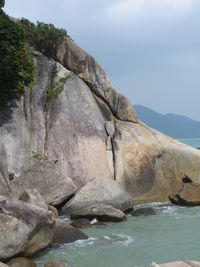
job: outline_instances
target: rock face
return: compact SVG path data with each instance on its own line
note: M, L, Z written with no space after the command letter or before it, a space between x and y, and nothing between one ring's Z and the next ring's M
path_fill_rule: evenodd
M19 200L20 200L28 204L34 205L46 210L48 210L48 207L44 201L44 200L41 195L38 191L37 189L28 189L24 191L19 198Z
M60 42L58 46L58 50L56 58L58 62L59 62L68 69L72 71L87 83L96 96L101 98L109 107L115 117L121 120L136 122L137 120L136 115L133 109L131 104L126 97L117 93L102 67L96 62L94 58L89 55L82 49L78 46L69 38L63 38Z
M16 258L15 258L11 260L8 262L6 263L11 267L37 267L37 265L35 263L28 259L22 257L18 257Z
M118 183L110 179L101 177L98 177L93 179L80 189L80 190L75 196L70 203L67 203L63 208L61 212L63 214L70 214L81 210L86 207L91 207L89 206L100 204L111 205L116 208L120 210L125 211L133 207L133 205L131 197Z
M62 221L58 219L56 219L56 223L54 233L53 239L52 241L52 245L60 245L74 242L78 240L83 240L88 239L88 236L86 235L78 229L70 225L69 225Z
M30 193L33 188L38 190L43 197L46 203L53 205L57 205L61 203L66 200L74 194L76 190L76 187L70 177L64 177L55 163L48 161L32 160L32 165L23 171L22 173L18 178L11 181L12 195L14 197L20 196L21 200L28 199L29 197L29 202L36 202L37 200L33 200L34 196L33 197L34 192L30 197ZM38 200L39 196L35 196ZM24 190L26 191L21 195Z
M200 185L197 185L190 183L186 184L185 184L183 188L176 194L174 195L170 195L169 198L170 199L172 203L179 205L188 206L199 206L200 204Z
M192 261L178 261L176 262L172 262L170 263L160 264L153 263L149 266L152 267L200 267L200 262Z
M121 211L117 209L110 205L101 204L97 204L72 212L71 215L71 219L88 218L89 220L96 219L99 221L103 221L116 222L124 221L126 218L125 214Z
M53 236L53 231L55 222L53 217L50 212L32 205L26 204L20 201L15 201L1 196L0 201L0 222L1 220L0 229L0 260L5 260L10 258L20 253L21 255L25 256L29 256L46 247L50 244Z
M168 194L176 194L182 183L182 178L188 176L194 184L200 184L200 151L187 146L151 129L138 120L132 107L128 100L116 92L105 72L95 60L68 38L59 41L57 54L55 60L46 58L39 53L35 53L36 76L33 90L26 90L25 96L18 101L11 103L8 109L0 112L0 156L5 162L0 168L0 190L3 194L8 195L11 187L13 196L17 197L28 188L37 188L48 204L56 205L66 201L75 191L75 184L79 189L94 177L106 177L109 181L114 180L124 188L133 198L134 204L157 201L168 201ZM46 176L37 175L37 167L34 168L31 158L33 152L43 158L47 157L51 161L56 162L49 172L45 169ZM49 97L49 90L54 91L55 84L59 84L60 78L66 78L62 92L55 97ZM54 168L58 168L63 176L55 174L51 175ZM71 178L74 184L66 180L67 176ZM38 168L43 172L43 164ZM56 70L56 77L52 79L53 74ZM8 182L9 175L13 180Z

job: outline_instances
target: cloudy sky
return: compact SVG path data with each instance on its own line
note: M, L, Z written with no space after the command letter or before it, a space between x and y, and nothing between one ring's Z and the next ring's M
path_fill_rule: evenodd
M8 14L17 17L25 17L35 22L38 20L53 23L57 26L67 29L69 35L83 48L95 57L108 73L118 91L128 96L133 104L142 104L164 114L170 112L188 116L200 121L200 10L200 0L41 0L6 0L6 5L5 9Z

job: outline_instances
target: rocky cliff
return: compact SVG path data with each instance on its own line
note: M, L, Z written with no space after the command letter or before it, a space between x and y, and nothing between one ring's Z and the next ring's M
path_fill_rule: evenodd
M31 158L38 157L55 162L56 167L62 172L62 176L70 178L70 186L72 193L67 192L66 197L64 193L57 197L61 200L57 204L65 201L75 192L75 188L81 189L86 183L94 178L102 177L117 181L132 197L134 203L139 203L157 201L168 201L168 194L174 194L182 185L182 179L186 176L195 183L200 183L200 151L180 143L148 127L138 120L130 102L116 91L105 72L95 60L73 42L70 38L66 37L59 41L57 53L55 59L48 58L38 52L34 52L36 71L35 83L32 90L27 88L25 95L18 101L11 102L7 109L0 112L0 194L16 196L29 182L23 183L29 177L31 185L34 181L34 177L26 176L28 171L34 164ZM48 189L46 193L54 194L54 187L49 173L43 180L43 188L45 183ZM55 176L56 192L63 191L63 179ZM33 186L40 188L40 181Z

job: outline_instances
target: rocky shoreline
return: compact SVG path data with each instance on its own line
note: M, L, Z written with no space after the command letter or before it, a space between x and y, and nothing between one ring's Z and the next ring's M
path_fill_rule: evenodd
M132 106L128 99L117 92L105 72L95 59L75 44L69 37L58 39L56 58L48 58L37 51L33 52L36 71L35 83L32 90L27 89L25 94L20 100L11 102L8 108L0 112L0 243L0 260L10 266L36 266L21 257L28 257L51 245L69 243L79 239L84 239L88 237L78 229L59 220L58 215L67 215L74 219L86 219L90 221L96 218L100 222L108 221L117 222L126 220L126 212L131 212L135 204L155 202L165 202L169 200L178 205L200 205L200 151L172 139L148 127L138 119ZM49 86L53 90L54 83L58 84L64 78L63 90L53 99L48 98ZM51 263L47 263L46 267L53 266L65 266ZM199 266L192 262L181 266ZM163 267L180 265L159 265ZM143 212L136 211L135 216ZM145 212L152 215L152 211ZM19 262L15 263L16 256ZM155 264L151 266L160 266Z

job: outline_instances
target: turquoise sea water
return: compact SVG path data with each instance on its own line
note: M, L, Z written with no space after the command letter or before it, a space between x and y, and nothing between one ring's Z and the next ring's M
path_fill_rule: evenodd
M200 261L200 207L181 207L170 205L151 204L155 209L157 214L155 216L135 218L129 215L127 221L120 223L109 223L104 226L93 227L84 231L90 238L85 241L78 241L71 244L67 244L55 249L48 249L38 254L34 257L34 261L38 263L39 267L42 267L44 263L50 260L62 261L67 263L69 267L133 267L137 265L139 267L148 267L152 261L162 263L171 261L191 259ZM180 141L194 147L200 147L200 138L198 139L181 139ZM62 219L68 221L67 217Z
M84 241L78 241L72 244L64 245L56 249L49 249L39 254L34 259L41 267L48 260L64 261L71 267L133 267L136 265L139 267L148 267L152 261L159 263L178 260L191 259L200 261L200 233L199 229L200 223L200 207L194 207L190 208L173 206L161 206L157 205L155 208L157 215L153 216L136 218L129 215L127 221L120 223L110 223L105 226L99 226L84 230L91 239Z

